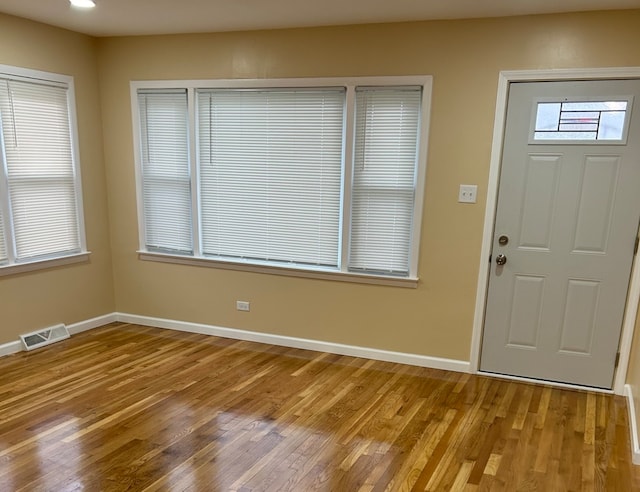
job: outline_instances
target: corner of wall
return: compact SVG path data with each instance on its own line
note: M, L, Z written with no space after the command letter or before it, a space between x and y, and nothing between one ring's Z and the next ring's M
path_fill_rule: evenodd
M640 465L640 437L638 434L638 424L636 419L636 415L633 391L633 387L627 383L625 386L625 396L627 400L627 405L630 434L630 444L632 456L632 461L634 465Z

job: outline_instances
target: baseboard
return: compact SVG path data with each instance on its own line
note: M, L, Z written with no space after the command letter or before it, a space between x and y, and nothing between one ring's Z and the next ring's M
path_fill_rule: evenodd
M470 368L469 362L451 359L389 351L378 349L292 337L215 326L123 313L112 313L68 325L67 329L71 335L96 328L116 321L174 330L256 342L295 348L305 349L370 359L459 372L469 372ZM19 340L0 345L0 356L8 355L22 351L23 347Z
M627 404L629 424L630 434L630 441L632 456L632 462L636 465L640 465L640 445L638 431L638 423L636 419L635 405L633 395L632 385L626 384L624 388L625 390L625 395L627 399Z
M72 335L93 329L117 321L117 313L112 313L100 316L91 319L67 325L68 332Z
M22 351L23 349L22 343L19 341L13 341L0 345L0 357L13 354Z
M122 313L116 313L116 321L174 330L256 342L288 347L311 350L397 363L460 372L469 372L470 368L469 362L451 359L389 351L371 348L334 343L322 341L262 333L195 323L186 322Z

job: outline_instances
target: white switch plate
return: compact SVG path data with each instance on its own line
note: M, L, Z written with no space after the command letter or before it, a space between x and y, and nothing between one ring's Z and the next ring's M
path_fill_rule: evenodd
M476 203L477 199L477 185L461 184L459 190L458 202L463 203Z

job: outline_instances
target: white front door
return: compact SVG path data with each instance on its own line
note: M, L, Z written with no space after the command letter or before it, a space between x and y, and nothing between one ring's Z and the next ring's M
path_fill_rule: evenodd
M640 80L614 80L607 81L516 82L510 84L488 293L480 365L482 371L611 389L640 213Z

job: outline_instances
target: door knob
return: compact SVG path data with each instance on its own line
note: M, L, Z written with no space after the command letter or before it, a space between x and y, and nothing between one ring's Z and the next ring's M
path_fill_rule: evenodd
M501 254L499 254L498 256L497 254L496 261L497 265L503 265L507 263L507 258L505 255Z

